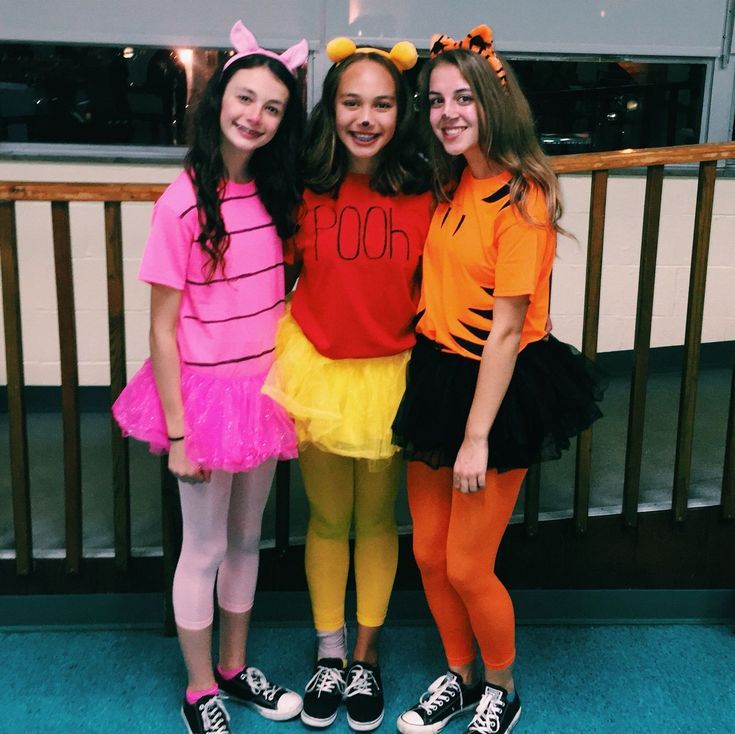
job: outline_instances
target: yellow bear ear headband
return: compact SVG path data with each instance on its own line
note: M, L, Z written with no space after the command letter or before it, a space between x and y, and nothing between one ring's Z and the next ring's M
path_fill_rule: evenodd
M346 37L339 37L332 40L327 44L326 51L328 57L332 62L337 63L342 61L356 53L376 53L385 57L392 61L399 71L405 71L412 68L416 64L418 56L415 46L410 41L402 41L394 45L390 51L369 47L357 47L353 40Z
M501 85L507 92L507 84L506 73L501 61L495 53L494 47L493 30L488 26L483 24L473 28L465 37L458 41L443 34L435 34L430 41L430 57L434 58L444 52L459 48L476 53L486 60L494 70Z

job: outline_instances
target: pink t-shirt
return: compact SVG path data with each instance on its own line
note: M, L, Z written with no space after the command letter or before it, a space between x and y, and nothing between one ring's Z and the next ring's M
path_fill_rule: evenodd
M271 218L258 197L254 183L227 183L222 197L221 211L230 240L223 268L218 268L210 282L206 281L207 255L195 240L200 230L194 190L188 173L182 172L155 204L151 226L138 277L145 282L167 286L182 291L177 331L177 340L182 365L219 377L236 377L257 374L268 370L273 361L276 325L284 310L284 285L282 244Z

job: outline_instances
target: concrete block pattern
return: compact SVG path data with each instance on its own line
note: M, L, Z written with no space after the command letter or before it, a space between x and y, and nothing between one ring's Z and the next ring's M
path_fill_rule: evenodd
M731 268L735 268L735 215L718 215L713 218L710 242L708 264L714 266L722 266Z
M660 224L657 257L657 264L669 266L682 266L689 267L691 260L694 226L694 214L671 214L661 218Z
M21 303L26 383L30 385L58 384L60 377L56 298L50 205L43 202L21 202L17 206ZM599 351L632 349L633 343L645 184L645 177L634 175L614 175L609 178L602 276ZM80 378L83 384L104 384L109 380L107 318L107 295L103 205L95 203L73 203L70 207ZM694 175L667 177L664 182L652 330L652 346L665 346L683 343L698 178ZM578 239L559 237L552 287L551 314L555 335L579 347L583 320L591 177L587 175L565 175L560 178L566 211L560 224ZM704 341L735 339L735 178L721 178L716 184L703 333ZM149 287L136 279L152 215L152 203L123 203L122 209L128 371L131 375L148 355ZM0 177L6 180L132 182L169 182L179 173L179 166L0 162ZM5 350L0 348L0 382L6 382ZM0 339L4 340L3 325L0 321Z
M585 269L584 265L565 265L558 262L553 271L551 302L551 312L560 315L571 315L581 313L584 305L584 291Z
M676 290L676 286L679 268L667 266L657 267L654 292L653 315L660 317L671 317L675 315L677 307Z

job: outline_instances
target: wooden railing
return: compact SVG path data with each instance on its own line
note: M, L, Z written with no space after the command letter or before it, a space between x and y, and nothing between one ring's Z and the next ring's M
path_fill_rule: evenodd
M0 255L5 333L16 575L29 576L34 568L26 419L15 209L17 201L51 201L59 326L64 449L65 525L65 571L71 576L79 573L83 561L80 422L74 295L72 272L69 202L104 202L109 316L110 401L114 401L126 383L125 312L122 266L121 202L155 201L165 187L145 184L81 184L0 182ZM552 160L558 174L592 173L582 351L593 360L597 352L607 183L610 170L646 166L647 172L624 480L622 514L625 527L634 528L637 524L653 300L664 165L678 163L700 163L686 329L684 366L681 385L672 507L674 521L685 520L691 472L694 413L707 262L717 161L735 158L735 143L564 156ZM131 564L131 525L128 446L113 421L112 454L114 494L114 564L116 573L128 574ZM576 533L582 536L588 529L593 435L592 428L581 435L577 445L573 522ZM735 519L735 372L731 391L721 501L721 517ZM161 484L164 505L163 550L165 575L171 578L177 549L175 486L162 461ZM289 470L287 464L278 467L276 485L276 558L284 557L289 548ZM539 470L534 466L527 477L525 499L525 534L532 538L539 532Z

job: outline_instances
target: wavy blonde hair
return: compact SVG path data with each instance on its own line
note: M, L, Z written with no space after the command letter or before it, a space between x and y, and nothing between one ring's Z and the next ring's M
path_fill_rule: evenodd
M533 222L526 209L526 197L531 187L535 185L543 192L547 204L548 222L557 232L563 232L558 223L562 213L562 199L558 180L538 142L529 105L509 65L502 59L506 74L506 85L501 85L493 69L487 61L478 54L462 49L454 49L440 54L424 65L419 78L420 127L432 166L434 191L439 200L449 200L467 163L463 156L450 156L432 131L429 122L428 94L431 72L440 64L454 65L469 85L478 110L479 145L488 159L496 163L511 174L510 200L526 220Z

